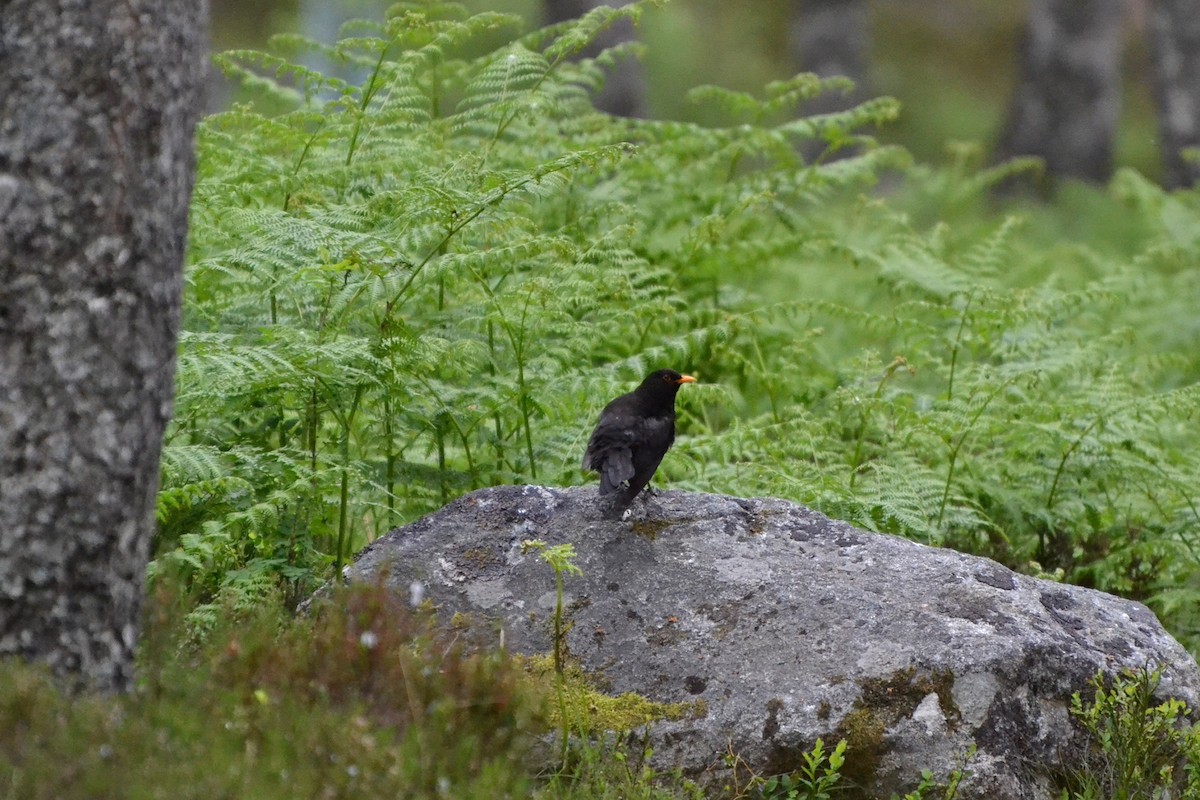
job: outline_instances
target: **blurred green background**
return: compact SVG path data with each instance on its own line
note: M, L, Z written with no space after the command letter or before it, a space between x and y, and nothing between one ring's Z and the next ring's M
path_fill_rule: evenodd
M1000 129L1016 71L1016 48L1027 7L1018 0L877 0L870 4L871 59L868 92L898 98L903 108L899 122L878 134L881 141L903 145L919 160L937 164L945 160L947 143L969 141L991 146ZM686 90L704 83L756 93L769 81L788 77L799 71L788 54L787 37L797 3L772 0L672 0L646 12L639 33L647 47L645 60L651 115L658 118L711 122L686 101ZM379 18L389 4L386 0L212 0L212 34L214 51L245 47L262 48L273 33L301 33L322 42L333 42L340 20L358 17ZM1123 106L1116 144L1115 165L1132 167L1154 180L1161 172L1149 79L1144 3L1132 2L1126 19ZM491 10L520 14L531 29L541 24L541 0L464 0L463 5L473 12ZM214 91L216 107L227 101L227 92Z

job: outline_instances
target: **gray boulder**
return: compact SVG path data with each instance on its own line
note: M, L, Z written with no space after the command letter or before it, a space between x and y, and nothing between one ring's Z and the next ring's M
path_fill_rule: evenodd
M613 693L635 692L660 703L703 701L700 718L659 722L650 728L655 763L709 784L726 781L730 751L761 776L790 771L815 740L849 740L846 775L873 796L912 790L924 768L944 777L976 748L958 797L1023 800L1054 797L1054 783L1079 756L1082 739L1068 713L1070 697L1098 671L1166 665L1159 692L1200 708L1200 669L1146 607L1102 592L1022 576L990 560L866 532L790 502L673 492L659 494L623 522L600 519L595 489L524 486L479 490L371 544L344 573L350 581L384 580L406 594L415 590L435 602L440 615L491 621L476 627L526 655L552 651L555 586L553 571L533 553L522 553L523 539L574 544L583 574L565 579L569 655Z

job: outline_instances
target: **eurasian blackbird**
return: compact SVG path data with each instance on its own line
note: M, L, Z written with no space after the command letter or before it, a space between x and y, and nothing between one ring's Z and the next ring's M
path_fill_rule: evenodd
M618 397L605 407L592 434L583 458L583 467L600 473L600 493L602 497L616 493L605 510L605 517L620 517L649 482L675 438L675 398L681 384L695 382L695 378L664 368L652 373L632 392Z

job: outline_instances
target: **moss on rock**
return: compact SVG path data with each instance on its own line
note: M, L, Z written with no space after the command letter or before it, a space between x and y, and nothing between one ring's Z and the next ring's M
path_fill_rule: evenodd
M561 686L562 702L549 702L549 725L560 728L563 723L562 714L566 714L566 726L584 733L619 732L634 730L657 721L703 718L707 713L706 704L702 701L687 703L658 703L638 694L629 692L614 696L598 691L593 680L582 671L577 664L568 661L561 675L561 684L554 668L553 656L548 654L520 659L526 670L548 695L553 696Z

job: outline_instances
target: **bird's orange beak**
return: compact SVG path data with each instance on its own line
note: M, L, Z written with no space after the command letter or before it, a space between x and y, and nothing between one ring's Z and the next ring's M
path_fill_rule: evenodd
M691 376L687 375L682 375L676 382L681 385L687 383L692 383L697 382L695 378Z

